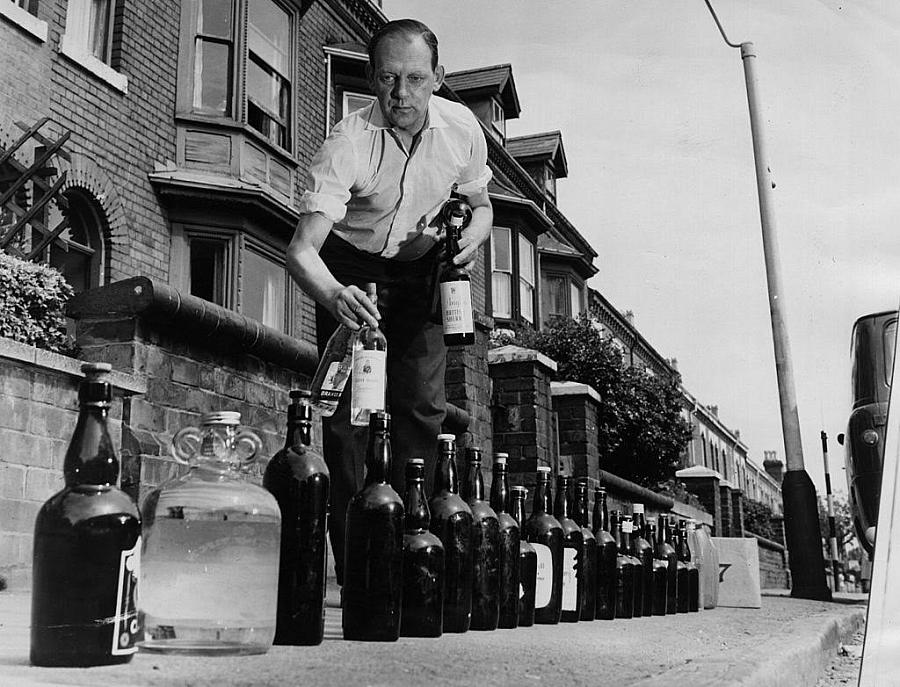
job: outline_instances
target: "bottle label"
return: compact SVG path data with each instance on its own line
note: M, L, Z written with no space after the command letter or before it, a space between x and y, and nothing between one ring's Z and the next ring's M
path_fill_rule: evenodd
M627 520L626 521L622 521L621 526L621 531L625 534L631 534L633 531L633 523Z
M535 608L538 609L545 607L550 603L552 597L553 575L553 563L551 550L548 546L537 543L531 543L537 554L537 567L535 597Z
M576 569L577 549L566 547L563 550L562 596L562 611L573 611L578 610L577 605L577 578Z
M321 389L318 390L318 396L320 400L338 402L344 390L350 371L349 366L343 361L334 361L329 364L327 371L322 381Z
M386 351L358 349L354 352L353 361L352 388L352 407L373 410L385 410L386 355Z
M140 575L140 561L141 539L139 536L135 545L132 549L121 552L118 579L116 605L113 627L111 653L116 656L132 654L137 652L136 640L138 639L139 625L137 610L137 581Z
M443 326L444 333L448 335L457 334L466 334L474 332L474 325L471 296L471 283L467 280L441 282L440 287L442 304Z

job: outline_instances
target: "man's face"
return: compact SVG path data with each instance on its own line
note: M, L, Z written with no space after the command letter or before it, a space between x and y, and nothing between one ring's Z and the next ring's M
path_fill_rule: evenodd
M393 127L411 135L418 133L424 124L431 95L440 87L443 77L443 68L431 69L431 50L420 36L392 35L382 40L378 45L369 74L371 86L377 98L384 116Z

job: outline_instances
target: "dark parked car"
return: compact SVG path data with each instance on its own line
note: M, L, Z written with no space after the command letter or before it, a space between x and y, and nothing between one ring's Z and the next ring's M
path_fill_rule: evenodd
M860 317L854 324L851 342L851 363L852 406L846 434L843 438L847 478L852 512L858 538L870 555L874 547L881 483L886 420L891 384L898 317L897 311L886 311Z

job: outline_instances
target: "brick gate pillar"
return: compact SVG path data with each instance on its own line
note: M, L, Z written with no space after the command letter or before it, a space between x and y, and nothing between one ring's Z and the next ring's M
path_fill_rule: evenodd
M711 514L713 519L712 528L712 536L723 536L723 512L720 486L721 476L714 470L701 466L694 466L676 471L676 477L685 484L687 490L697 496L704 508Z

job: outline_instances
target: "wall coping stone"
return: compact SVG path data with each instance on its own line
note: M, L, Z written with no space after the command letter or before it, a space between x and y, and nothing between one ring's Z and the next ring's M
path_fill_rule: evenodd
M599 404L602 402L600 394L591 386L587 384L569 381L559 382L551 382L551 397L587 396Z
M81 378L85 375L80 370L85 361L42 349L15 341L4 337L0 337L0 358L20 361L44 369L62 373ZM114 370L109 373L109 380L113 387L127 395L145 394L147 390L147 377Z
M755 538L761 547L782 553L785 553L785 547L781 544L755 533L748 533L748 538Z
M720 483L724 481L722 475L718 472L710 468L700 465L696 465L678 470L675 474L677 478L714 478L719 479Z
M505 345L488 351L488 365L521 362L533 362L538 363L552 372L556 372L558 368L557 363L547 356L535 350L513 345Z

